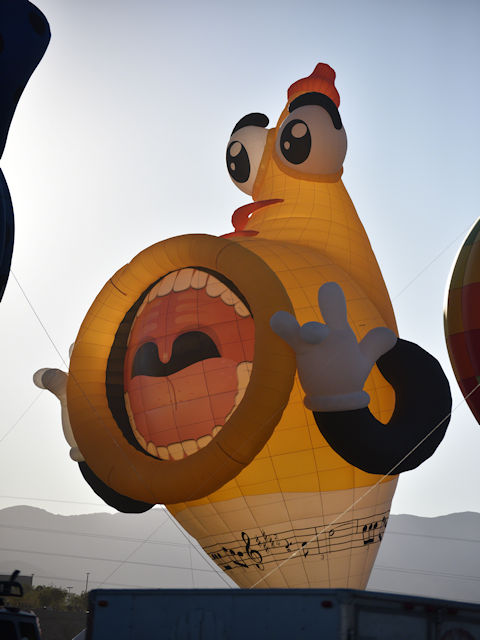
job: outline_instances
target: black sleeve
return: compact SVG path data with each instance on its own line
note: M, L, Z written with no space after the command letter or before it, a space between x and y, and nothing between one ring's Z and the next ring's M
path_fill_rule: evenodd
M119 511L125 513L142 513L151 509L154 505L132 499L128 497L118 493L107 485L95 475L85 462L79 462L79 468L84 478L93 490L105 503Z
M331 447L348 462L364 471L375 474L392 475L415 468L432 455L444 437L450 418L452 401L448 381L438 361L427 352L414 343L398 339L397 344L376 362L379 370L395 391L395 409L389 422L385 425L378 421L367 408L349 411L329 412L314 412L314 417L321 432Z

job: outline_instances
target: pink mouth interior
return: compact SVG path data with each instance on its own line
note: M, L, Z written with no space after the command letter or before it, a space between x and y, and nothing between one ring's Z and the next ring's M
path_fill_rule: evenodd
M124 384L136 430L146 443L152 443L154 447L167 447L173 443L196 441L203 436L210 435L215 427L222 426L235 405L236 398L239 390L237 368L240 363L252 363L254 350L254 323L251 316L241 317L236 311L234 305L226 304L220 296L214 297L208 295L205 288L199 289L190 288L177 292L172 291L147 303L138 314L131 331L125 361ZM160 361L165 364L171 360L173 343L178 336L191 331L205 333L214 342L220 357L207 357L165 376L137 375L132 378L132 365L138 349L147 342L155 343Z

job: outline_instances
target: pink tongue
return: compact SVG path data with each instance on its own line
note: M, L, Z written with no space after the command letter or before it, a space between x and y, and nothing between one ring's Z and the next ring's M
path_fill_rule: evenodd
M156 447L189 440L196 440L203 436L212 434L212 429L216 426L224 424L226 417L233 407L237 390L236 362L225 358L213 358L192 365L170 376L159 378L150 378L143 376L138 376L131 380L128 391L129 398L137 429L147 442L152 442ZM216 389L216 394L208 395L208 389Z

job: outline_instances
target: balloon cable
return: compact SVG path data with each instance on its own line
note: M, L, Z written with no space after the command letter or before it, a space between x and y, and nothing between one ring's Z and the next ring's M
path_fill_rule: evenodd
M61 353L40 317L13 271L10 271L24 297L55 351L58 355L66 369L69 370L69 366L63 357ZM107 434L112 441L114 446L120 449L119 443L107 428L103 419L91 402L89 397L73 374L70 371L69 375L76 384L86 401L99 424L105 429ZM141 482L148 486L144 478L142 478L137 469L126 454L122 450L122 453L126 463ZM156 504L156 499L151 501Z

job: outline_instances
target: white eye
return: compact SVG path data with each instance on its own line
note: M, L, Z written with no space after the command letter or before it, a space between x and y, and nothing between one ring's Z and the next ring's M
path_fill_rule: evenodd
M283 164L292 168L298 167L299 171L311 174L326 175L337 173L341 168L346 154L347 144L346 134L337 111L332 115L322 106L310 104L294 109L283 123L278 133L275 145L277 156Z
M248 125L241 128L234 132L231 137L227 146L226 157L227 168L231 178L237 187L244 192L251 195L265 146L267 137L267 130L259 126Z

